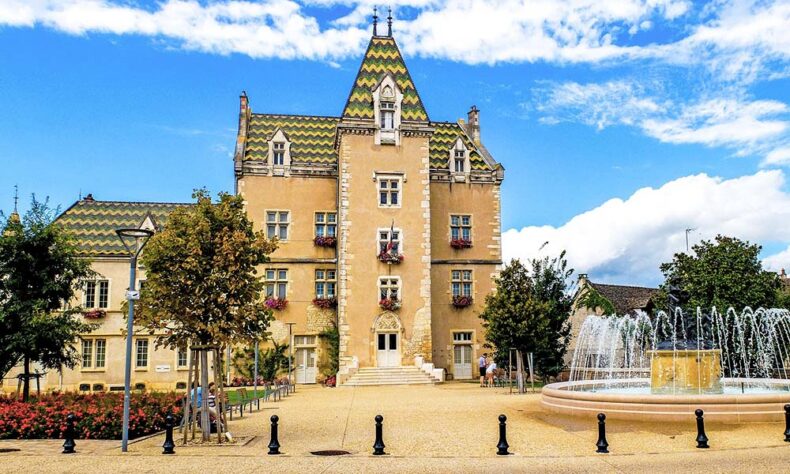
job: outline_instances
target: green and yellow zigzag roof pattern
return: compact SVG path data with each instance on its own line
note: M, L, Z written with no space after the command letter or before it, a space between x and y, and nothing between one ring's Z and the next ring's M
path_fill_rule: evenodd
M87 257L128 257L128 253L115 232L119 228L138 228L150 213L155 224L160 227L165 223L170 213L175 209L190 204L169 203L125 202L80 200L58 217L57 223L63 226L76 239L79 255Z
M260 114L251 114L247 136L245 152L245 159L266 161L268 154L268 142L278 129L282 129L290 143L290 152L292 163L303 164L335 164L337 159L334 147L334 141L337 125L340 119L331 117L284 115Z
M472 170L488 170L490 167L483 158L474 143L462 129L458 123L444 122L434 122L430 124L435 130L430 139L429 144L429 149L430 167L433 169L445 169L449 167L450 148L454 146L457 139L460 137L468 150L470 150L470 166Z
M342 115L343 118L360 119L374 119L372 89L386 73L391 73L403 95L403 100L401 104L401 119L408 121L429 121L428 116L395 41L393 37L372 37Z

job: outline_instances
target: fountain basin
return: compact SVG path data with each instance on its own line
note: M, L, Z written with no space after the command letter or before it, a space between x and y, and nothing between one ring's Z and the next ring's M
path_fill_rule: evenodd
M697 394L701 392L707 394L714 394L723 393L721 382L721 350L717 349L709 350L658 350L646 351L651 361L651 391L655 394Z
M651 394L651 380L647 378L634 379L575 381L549 384L542 389L541 404L545 410L566 415L593 417L602 411L610 419L674 422L688 422L694 419L694 412L697 408L704 410L706 420L728 423L757 422L779 422L784 420L784 404L790 403L790 380L778 379L752 379L728 378L722 379L723 394Z

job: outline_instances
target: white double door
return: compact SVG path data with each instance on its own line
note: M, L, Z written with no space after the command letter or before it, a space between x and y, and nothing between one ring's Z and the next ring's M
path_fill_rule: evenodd
M294 355L296 368L295 369L295 373L296 383L303 384L311 384L316 383L317 370L316 363L316 348L297 348Z
M461 345L456 344L454 347L454 365L453 370L454 378L459 380L470 379L472 378L472 346L467 344Z
M399 334L396 332L376 332L377 356L377 367L396 367L401 365L401 357L399 345Z

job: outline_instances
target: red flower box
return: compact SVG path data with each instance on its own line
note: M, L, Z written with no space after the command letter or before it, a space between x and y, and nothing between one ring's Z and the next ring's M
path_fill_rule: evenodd
M469 306L473 303L473 298L470 296L458 295L454 295L452 301L453 306L457 308L463 308Z
M91 310L85 311L81 314L87 319L102 319L106 317L106 311L102 309L93 309Z
M380 307L385 310L392 311L399 309L401 307L401 303L398 299L390 298L384 298L379 301Z
M455 249L462 249L471 248L472 246L472 241L468 239L459 238L457 239L451 239L450 244L451 247Z
M390 264L399 264L404 260L404 256L401 254L393 254L383 251L378 254L378 259L382 262Z
M337 242L337 238L332 236L316 236L314 239L314 245L322 247L335 247Z
M288 299L282 298L270 297L265 300L265 305L269 308L275 310L282 310L286 308L288 303Z
M333 297L329 298L314 298L312 301L313 305L319 308L326 309L331 309L337 307L337 299Z

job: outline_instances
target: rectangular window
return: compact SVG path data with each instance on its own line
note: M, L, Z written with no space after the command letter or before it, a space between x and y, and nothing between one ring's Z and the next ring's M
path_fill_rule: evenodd
M451 273L452 296L465 296L472 297L472 270L453 270Z
M380 299L385 299L400 300L400 279L393 277L380 277L379 281Z
M380 111L381 129L386 130L394 130L394 118L395 104L391 102L380 102Z
M333 212L315 212L315 237L335 237L337 229L337 214Z
M93 340L89 339L82 339L82 368L91 368L92 366L93 342Z
M315 290L317 298L331 298L335 297L336 283L336 270L332 269L317 269L315 272Z
M460 173L464 173L465 155L465 150L460 150L456 149L454 152L454 168L455 172Z
M148 339L136 339L135 366L137 368L148 368Z
M389 177L378 177L379 203L379 207L400 207L400 201L401 178Z
M106 355L106 339L95 339L95 365L96 369L105 367Z
M84 297L84 308L100 308L104 309L109 307L109 280L96 280L94 281L89 281L85 282Z
M394 255L399 255L401 252L401 233L399 229L392 230L392 229L379 230L379 253L386 252L391 241L392 246L388 252Z
M284 165L285 149L285 143L281 142L273 142L273 165Z
M471 241L471 215L451 215L450 223L451 237L452 240L461 239Z
M453 334L453 342L456 343L471 343L472 339L472 332L456 332L454 333Z
M310 335L301 335L299 336L294 336L294 345L307 346L316 346L316 336Z
M289 211L284 211L270 210L266 212L266 219L267 237L270 239L276 238L283 241L288 239L289 217Z
M286 269L266 269L266 298L275 297L281 299L285 299L287 294L287 289L288 273Z
M178 347L177 350L177 368L184 368L188 367L188 352L186 347Z

